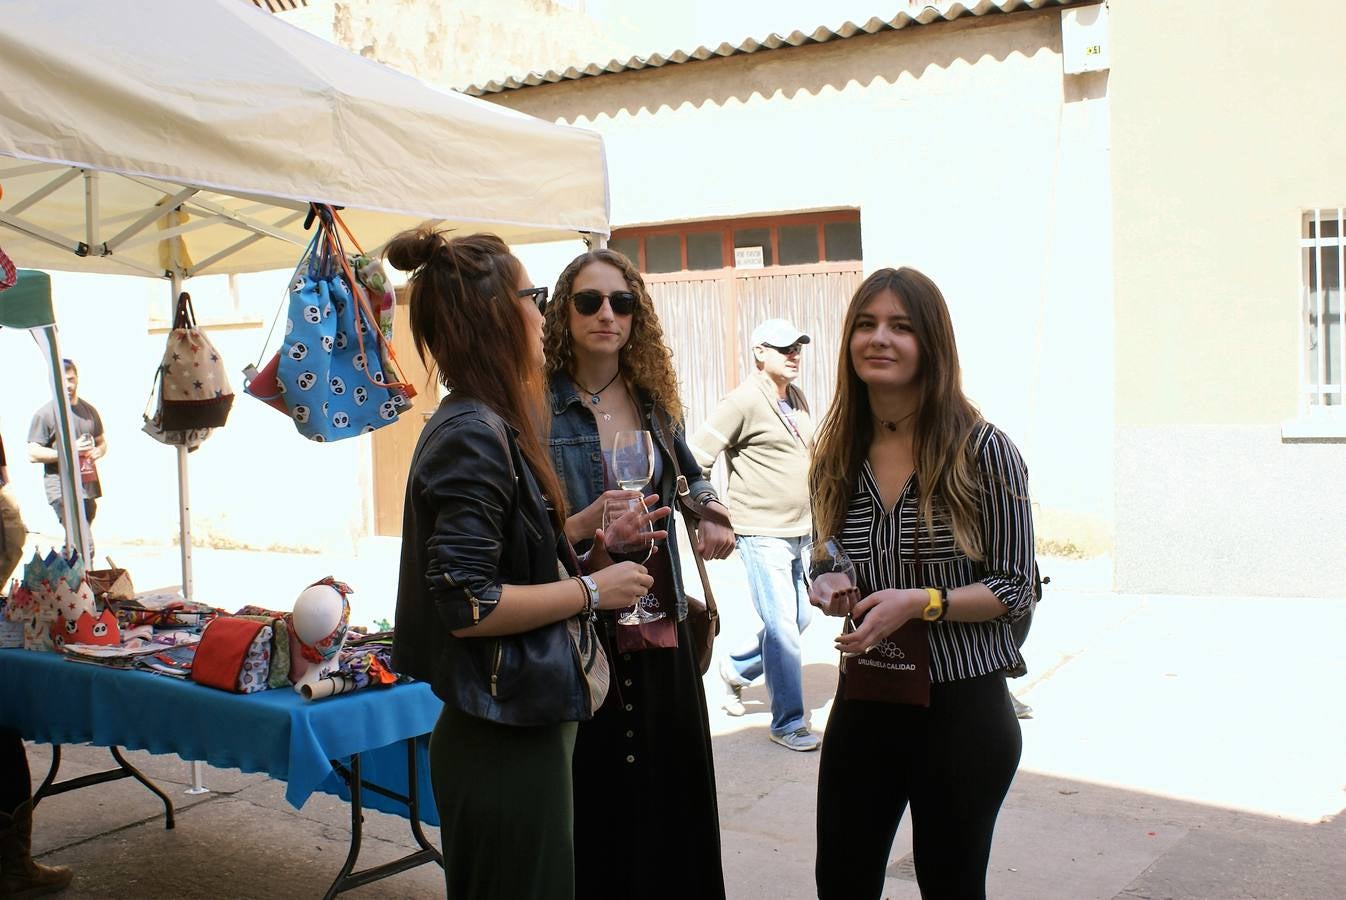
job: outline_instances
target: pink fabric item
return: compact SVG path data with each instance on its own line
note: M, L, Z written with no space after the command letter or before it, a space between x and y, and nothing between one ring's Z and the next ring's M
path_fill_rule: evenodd
M13 286L17 280L17 271L15 265L1 247L0 249L0 290L4 290Z

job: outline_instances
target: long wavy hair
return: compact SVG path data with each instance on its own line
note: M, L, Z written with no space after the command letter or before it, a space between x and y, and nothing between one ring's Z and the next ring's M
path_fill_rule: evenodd
M629 338L619 352L619 370L630 384L647 392L677 425L682 423L684 414L671 354L666 345L661 325L642 277L630 260L620 252L604 248L584 253L572 260L558 278L552 301L547 308L544 336L547 375L560 371L573 377L576 364L569 324L574 280L586 266L598 262L610 264L621 272L629 290L638 297Z
M519 432L519 447L552 508L555 524L560 528L565 518L564 495L541 442L549 426L544 375L534 364L534 349L520 312L517 287L523 266L499 237L488 233L451 238L427 225L394 236L384 254L393 267L411 273L409 280L409 308L411 332L418 355L449 391L473 397L495 411Z
M855 371L849 348L858 316L870 300L888 290L903 302L920 350L918 376L921 394L915 415L913 452L919 495L918 510L929 535L936 516L948 516L959 548L971 559L983 559L984 551L980 523L980 480L972 439L982 416L962 392L958 351L947 304L935 283L918 270L906 268L877 270L859 286L846 311L833 401L819 427L810 473L815 525L820 535L839 534L874 433L874 417L866 386Z

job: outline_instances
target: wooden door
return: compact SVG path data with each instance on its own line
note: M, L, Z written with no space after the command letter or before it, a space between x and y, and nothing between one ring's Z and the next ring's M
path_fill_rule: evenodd
M395 320L393 345L403 378L418 390L412 408L404 412L394 424L377 430L372 435L372 450L374 509L375 513L374 534L382 536L401 536L406 480L414 449L425 423L437 408L439 398L437 385L428 381L427 373L415 351L410 331L406 289L400 287L396 292Z

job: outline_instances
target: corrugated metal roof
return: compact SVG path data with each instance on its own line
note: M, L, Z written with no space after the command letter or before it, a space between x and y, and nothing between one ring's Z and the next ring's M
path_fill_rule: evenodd
M473 84L461 89L466 94L480 96L550 83L711 59L827 42L956 19L1100 2L1095 0L942 0L924 5L914 12L903 12L888 20L873 17L861 25L848 21L834 29L820 27L807 34L799 31L783 36L774 33L759 41L750 38L737 45L723 43L713 49L701 46L690 51L676 50L667 55L655 54L649 57L632 56L625 61L613 59L605 64L591 63L581 68L570 67L562 71L531 72L521 77L509 77L502 81L490 81L483 85Z
M281 12L296 9L302 6L307 6L307 0L251 0L255 6L273 13Z

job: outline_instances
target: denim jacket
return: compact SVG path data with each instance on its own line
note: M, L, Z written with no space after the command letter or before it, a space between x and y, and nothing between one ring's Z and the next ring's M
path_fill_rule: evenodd
M549 448L553 465L561 482L571 514L588 506L605 490L604 462L597 424L591 407L583 401L570 377L559 371L551 376L550 389L552 418ZM655 416L653 400L641 390L637 398L644 427L651 432L655 444L663 458L662 473L657 489L664 505L674 506L676 474L672 456L676 453L678 467L687 478L690 495L698 500L718 499L710 482L702 477L701 469L687 445L682 428L676 427L670 436L664 426L669 420L665 415ZM668 553L676 595L678 621L686 619L687 609L673 518L671 514L663 524L670 534L663 551ZM586 539L576 547L581 551L590 544Z

